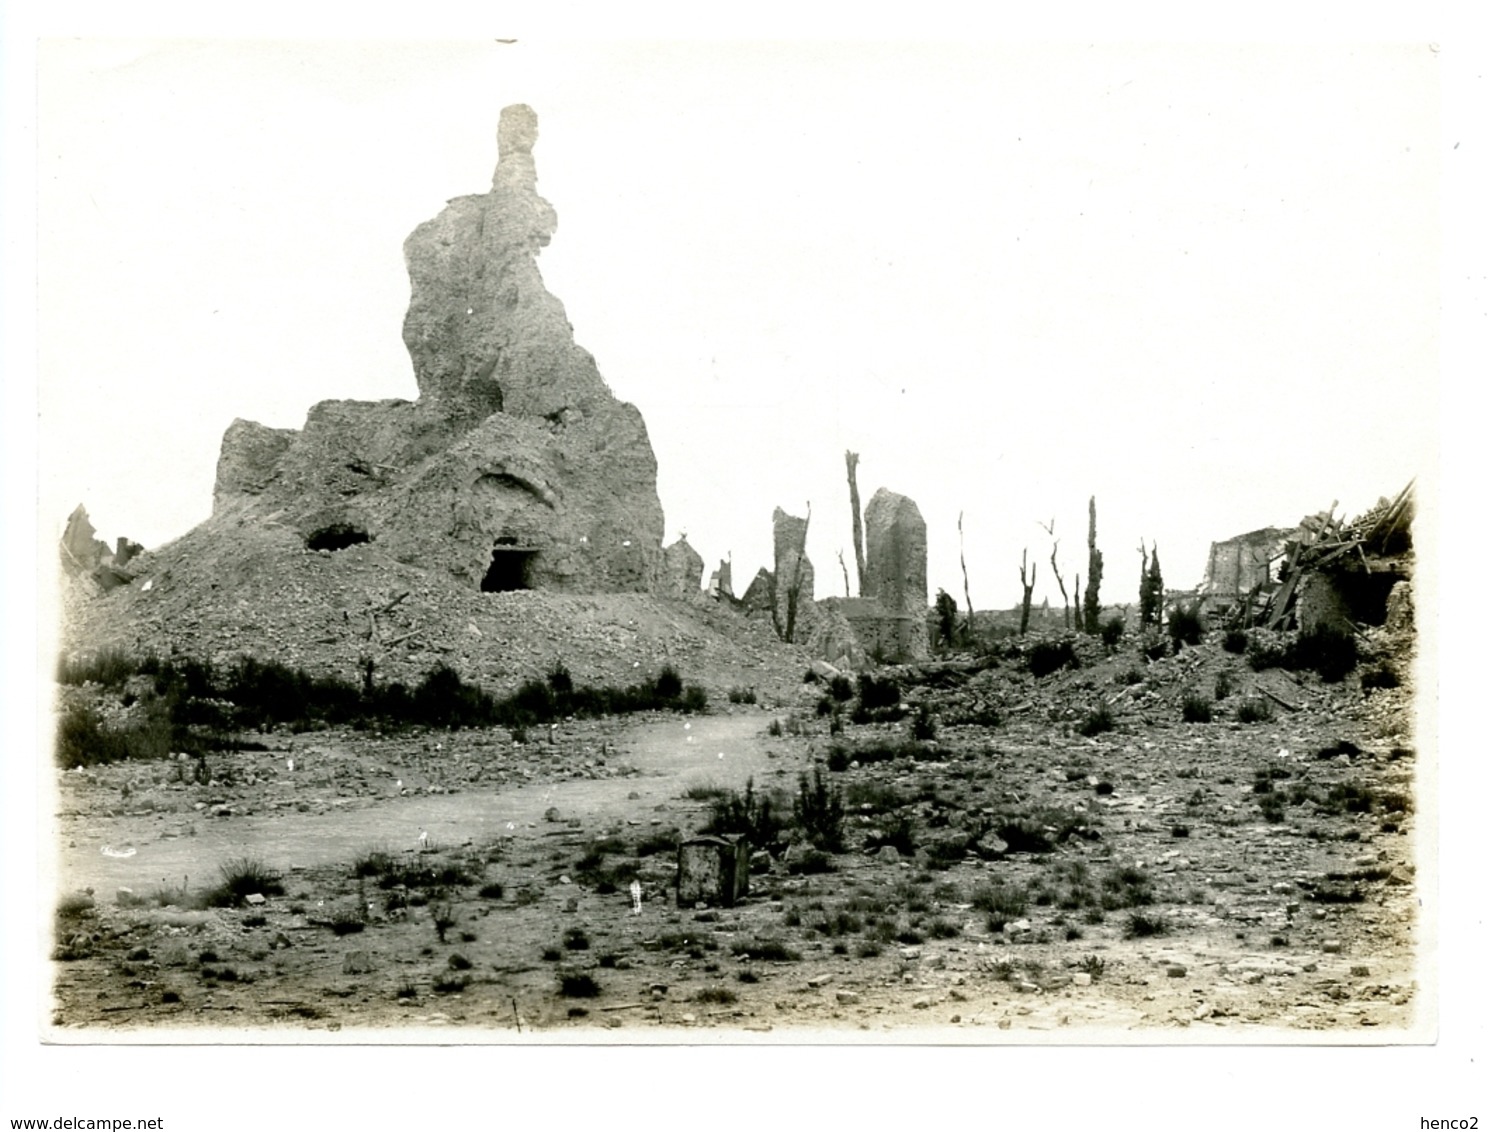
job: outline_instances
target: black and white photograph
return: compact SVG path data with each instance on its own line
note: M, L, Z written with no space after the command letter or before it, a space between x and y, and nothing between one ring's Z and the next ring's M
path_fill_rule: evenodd
M35 985L6 1015L52 1058L352 1046L499 1063L531 1046L601 1058L721 1047L812 1048L839 1066L886 1045L925 1057L1152 1055L1212 1047L1324 1057L1429 1056L1465 987L1443 968L1443 743L1439 622L1445 500L1443 311L1452 283L1443 201L1455 154L1479 142L1442 97L1443 43L497 37L455 38L39 37L34 45L34 473L35 687L30 836L37 911L7 950ZM1462 1115L1400 1085L1398 1125Z

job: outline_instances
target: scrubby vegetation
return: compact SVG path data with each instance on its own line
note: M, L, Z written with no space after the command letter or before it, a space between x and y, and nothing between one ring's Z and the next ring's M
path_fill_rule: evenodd
M901 690L897 682L887 677L880 678L866 672L859 675L857 690L859 701L863 708L870 710L893 707L899 704L901 699Z
M243 904L250 895L272 896L285 894L282 879L278 872L269 868L260 859L245 856L228 860L220 866L221 882L208 896L208 902L214 906L233 907Z
M767 848L775 844L785 828L770 797L756 793L753 778L749 777L742 795L732 790L714 800L710 819L703 827L703 833L743 835L751 846Z
M1245 724L1270 722L1273 717L1273 710L1269 701L1263 698L1255 697L1250 697L1241 701L1236 712L1237 721Z
M1063 639L1055 641L1037 641L1027 650L1026 661L1028 671L1036 677L1045 677L1064 668L1078 668L1080 663L1070 639Z
M1357 667L1359 658L1356 639L1352 633L1322 625L1299 634L1288 653L1288 667L1314 670L1324 682L1339 682Z
M1091 737L1114 730L1115 725L1115 718L1107 704L1101 703L1085 715L1076 728L1077 732L1083 736Z
M1178 605L1169 613L1167 625L1169 635L1172 641L1175 654L1185 645L1191 646L1196 645L1202 640L1204 631L1201 615L1196 608L1186 605Z
M224 667L189 659L129 658L118 652L105 652L91 660L62 662L58 675L64 685L95 684L130 701L127 724L108 727L94 708L70 702L60 717L55 757L63 768L159 757L171 752L197 753L234 747L232 733L286 727L297 732L333 726L390 730L418 726L455 729L498 726L517 729L568 719L649 711L701 712L707 709L707 694L701 687L684 684L678 672L666 665L655 677L627 687L577 687L561 663L542 681L528 681L509 697L497 698L465 680L450 666L438 664L415 686L376 683L369 664L360 683L244 656ZM126 684L141 683L142 692L125 691Z
M794 806L795 822L805 836L816 848L828 852L841 852L845 847L844 831L845 813L841 793L826 780L821 766L817 763L810 777L804 773L800 774L798 794Z
M1212 706L1208 699L1194 692L1189 692L1184 695L1181 708L1183 721L1187 723L1209 723L1212 719Z

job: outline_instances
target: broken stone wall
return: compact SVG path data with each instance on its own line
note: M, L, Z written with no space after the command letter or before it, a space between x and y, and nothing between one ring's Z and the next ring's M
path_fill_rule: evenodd
M1264 589L1273 582L1271 563L1281 550L1287 532L1273 528L1266 528L1220 542L1212 542L1200 593L1213 600L1233 602L1242 599L1258 586Z
M850 655L852 667L861 667L868 661L899 663L922 659L928 654L926 618L888 612L877 599L845 599L831 598L818 605L830 607L851 631L855 646Z

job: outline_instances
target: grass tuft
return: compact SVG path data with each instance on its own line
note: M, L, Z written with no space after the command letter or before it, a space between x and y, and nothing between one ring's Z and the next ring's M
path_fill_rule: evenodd
M1212 721L1212 709L1210 701L1201 695L1190 691L1184 695L1182 702L1182 718L1185 723L1208 723Z
M561 973L559 977L559 993L565 998L596 998L603 992L600 985L590 974L579 972L577 973Z

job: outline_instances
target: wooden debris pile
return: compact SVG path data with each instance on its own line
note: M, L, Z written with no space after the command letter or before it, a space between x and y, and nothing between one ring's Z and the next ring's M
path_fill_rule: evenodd
M1350 521L1334 515L1336 502L1326 511L1306 517L1282 541L1281 551L1270 563L1276 583L1256 585L1237 611L1237 622L1246 626L1257 625L1270 629L1284 629L1295 623L1297 598L1309 578L1358 571L1367 575L1373 573L1372 562L1399 556L1411 549L1410 529L1414 514L1414 479L1392 500L1384 498L1374 507Z

